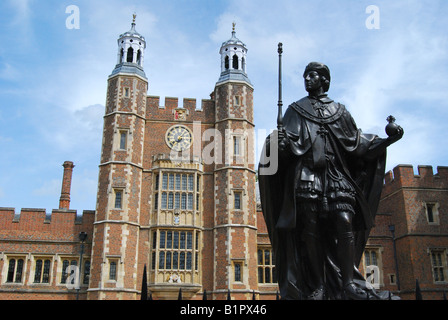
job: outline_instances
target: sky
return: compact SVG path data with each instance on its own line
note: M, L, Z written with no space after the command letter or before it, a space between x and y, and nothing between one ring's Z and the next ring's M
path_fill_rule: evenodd
M306 95L303 85L302 71L310 61L319 61L329 65L332 80L329 96L346 106L363 132L386 136L384 130L389 115L393 115L405 131L404 139L388 148L387 171L401 164L423 165L448 166L448 153L445 139L448 117L448 32L448 2L444 0L316 0L312 1L286 0L93 0L2 0L0 7L0 207L29 208L58 209L64 162L68 160L75 163L71 194L71 208L78 210L95 210L107 84L107 79L116 65L118 36L129 30L133 14L137 13L136 30L146 37L145 70L149 83L149 95L185 98L208 99L220 75L220 45L231 37L232 23L236 23L236 36L248 46L247 73L254 87L254 111L257 139L263 139L262 134L276 128L278 66L277 43L283 42L283 101L286 106ZM71 10L75 5L79 14Z

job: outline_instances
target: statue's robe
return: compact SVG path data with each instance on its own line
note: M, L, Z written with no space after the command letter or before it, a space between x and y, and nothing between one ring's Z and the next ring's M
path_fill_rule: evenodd
M365 134L358 128L346 107L324 96L319 99L321 104L326 104L326 115L323 117L316 112L312 104L314 98L306 97L290 105L283 116L283 125L290 142L283 152L279 150L278 169L275 174L263 175L263 168L273 165L270 150L278 147L276 132L270 135L266 140L259 167L259 185L262 208L276 261L276 272L282 299L300 299L312 293L312 288L307 282L309 275L306 250L301 236L302 226L296 204L295 187L302 174L304 155L312 151L319 139L319 130L323 128L328 132L326 138L331 145L338 167L356 190L355 214L353 218L353 228L355 240L355 257L353 263L355 283L365 289L367 284L357 268L360 262L370 231L373 226L380 198L385 171L386 145L385 140L371 134ZM327 232L322 239L325 252L325 268L327 297L337 299L341 298L342 280L336 257L336 247L337 241L335 233ZM380 296L372 290L370 294Z

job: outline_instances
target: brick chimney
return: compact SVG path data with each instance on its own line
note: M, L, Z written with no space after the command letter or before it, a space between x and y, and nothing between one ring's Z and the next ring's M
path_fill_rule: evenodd
M64 169L61 194L60 200L59 209L63 210L67 210L70 209L70 192L71 188L72 176L74 166L73 162L69 161L65 161L63 165Z

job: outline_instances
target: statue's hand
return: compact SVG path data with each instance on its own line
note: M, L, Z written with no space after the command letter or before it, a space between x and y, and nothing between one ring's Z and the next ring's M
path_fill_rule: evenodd
M388 137L387 139L389 142L389 144L392 144L396 142L402 138L404 134L404 129L400 126L398 126L397 129L397 133L393 135Z
M285 150L288 144L289 144L289 140L285 131L283 129L282 131L278 131L278 142L279 150L281 151Z

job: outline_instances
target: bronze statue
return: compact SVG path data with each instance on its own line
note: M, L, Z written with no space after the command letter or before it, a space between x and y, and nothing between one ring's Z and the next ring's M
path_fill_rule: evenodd
M373 225L381 193L385 170L386 148L403 137L404 131L399 125L395 127L392 135L384 139L372 134L365 134L358 128L347 109L327 96L331 80L329 67L321 63L313 62L307 66L303 75L307 96L289 106L283 117L279 116L279 129L267 138L259 168L259 182L262 207L276 260L276 272L282 299L310 299L314 300L329 299L383 299L387 294L376 292L367 283L357 268L360 262L368 236ZM273 174L263 174L260 169L273 164L267 162L268 157L271 161L278 161L278 170ZM278 152L278 159L270 159L273 148ZM281 89L279 105L281 111Z

